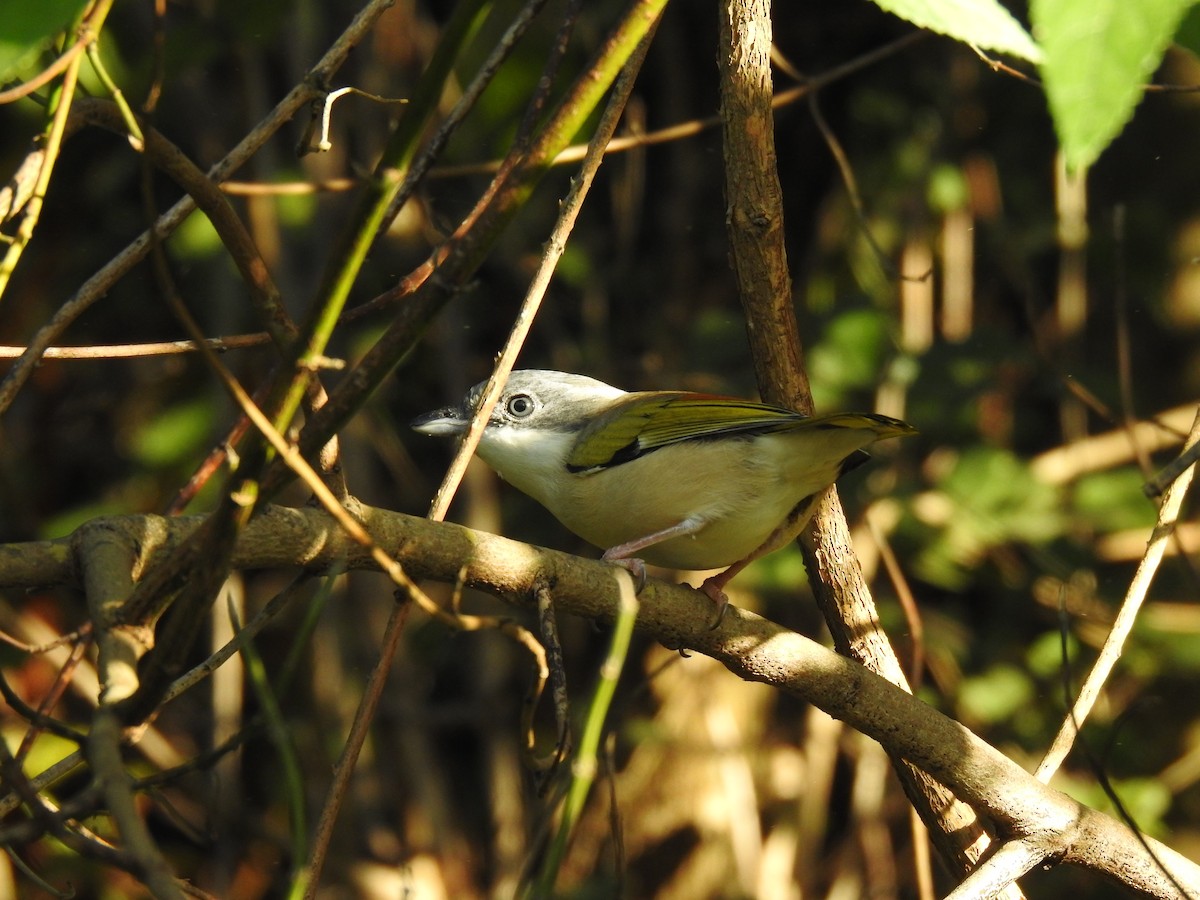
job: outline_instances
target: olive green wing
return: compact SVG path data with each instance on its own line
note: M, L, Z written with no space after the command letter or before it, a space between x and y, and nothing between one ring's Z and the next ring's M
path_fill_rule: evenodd
M872 432L871 440L914 433L916 429L898 420L876 414L842 413L811 417L787 409L741 399L684 392L642 392L624 398L580 433L567 460L567 470L579 473L607 468L631 461L662 447L683 442L734 436L749 436L805 429L863 429Z
M791 429L807 418L793 411L745 400L682 392L646 392L634 394L624 399L581 432L567 461L567 469L576 472L605 468L633 460L656 449L681 442L726 436L760 434Z

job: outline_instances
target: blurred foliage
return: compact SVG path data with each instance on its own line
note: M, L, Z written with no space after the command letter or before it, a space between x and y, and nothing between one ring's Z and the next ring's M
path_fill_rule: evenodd
M5 10L3 29L0 33L0 81L29 78L40 70L38 56L49 50L54 39L62 33L64 28L76 20L86 5L86 0L46 0L38 3L14 4Z
M924 533L915 540L919 548L913 560L915 574L932 584L961 591L983 569L990 551L1018 544L1036 548L1062 533L1064 527L1056 490L1037 481L1011 452L979 446L963 452L943 478L935 495L926 495L915 509L916 516L934 529L934 534Z
M1147 92L1127 128L1091 169L1081 283L1088 304L1079 330L1060 327L1064 249L1056 236L1054 128L1041 89L990 68L968 49L932 35L820 90L817 100L852 169L864 208L855 210L825 140L803 102L779 109L777 133L797 308L819 409L873 408L914 422L921 434L846 477L840 489L887 627L907 657L916 633L881 566L867 513L890 546L920 608L926 698L1031 767L1052 738L1122 599L1155 516L1133 448L1052 484L1039 478L1031 460L1195 400L1200 387L1200 168L1200 100L1195 93ZM719 669L636 640L611 716L610 781L595 791L562 874L570 896L718 897L753 893L743 848L789 854L785 881L807 895L913 896L907 817L893 783L872 812L864 808L872 751L824 718ZM497 634L460 634L414 619L345 807L323 881L332 896L505 896L535 853L548 804L520 760L520 707L531 678L529 659ZM576 230L520 363L587 372L628 388L681 387L751 395L755 389L727 255L719 130L610 156ZM167 356L129 360L44 363L0 423L0 537L11 542L58 536L101 514L161 511L237 417L201 360ZM1190 510L1136 632L1085 733L1093 757L1140 826L1184 849L1200 846L1200 613L1196 612L1195 517ZM446 460L444 447L412 438L404 423L485 376L506 333L574 167L554 171L375 401L340 437L350 489L365 501L423 515ZM358 7L301 0L286 4L178 3L169 7L158 127L204 168L220 158L300 78ZM84 130L67 140L38 228L0 308L0 342L20 346L94 273L146 227L146 183L159 210L181 196L116 137ZM177 870L219 897L279 897L289 868L286 799L277 750L256 731L240 749L179 776L147 801L154 833ZM393 601L387 581L359 573L339 580L305 656L306 676L278 700L305 776L310 810L318 810ZM639 82L629 130L654 130L717 112L715 11L706 5L669 6ZM306 309L354 201L347 191L233 197L296 317ZM265 184L358 177L372 167L397 110L355 96L334 107L331 152L295 159L305 122L295 121L234 177ZM472 207L488 176L438 170L371 253L352 304L368 301L416 267ZM825 72L910 31L872 5L824 1L776 10L777 48L808 76ZM562 10L552 5L447 146L445 165L487 163L505 152L540 74ZM257 330L242 284L205 218L195 213L166 244L179 292L210 335ZM339 81L391 98L409 96L436 43L446 4L397 4L339 74ZM147 774L190 760L258 710L237 673L223 689L196 688L166 708L130 761ZM67 344L137 343L183 337L146 267L138 267L66 333ZM477 470L462 491L454 519L568 550L591 553L533 504ZM811 634L823 634L797 551L786 549L759 562L731 585L736 601ZM116 4L101 49L135 107L154 78L150 5ZM0 627L38 646L87 622L83 600L63 590L5 595ZM84 896L129 896L132 879L44 840L20 850L32 869ZM50 35L83 4L20 4L22 18L4 17L4 46L38 47L0 60L31 75ZM586 697L607 639L587 622L561 622L571 697ZM7 177L27 153L44 123L40 101L0 105L0 167ZM598 45L618 6L587 3L552 91L557 97ZM28 701L44 697L66 656L2 650L6 677ZM445 88L448 109L517 7L498 3ZM1155 78L1173 84L1200 84L1195 10ZM272 679L293 651L302 611L292 607L254 642ZM1115 896L1115 889L1073 869L1032 880L1030 896ZM1060 784L1088 802L1112 808L1087 754L1070 758ZM331 352L357 358L387 323L366 317L343 324ZM266 350L223 355L245 385L258 385L274 363ZM278 572L245 575L247 615L285 587ZM79 675L55 711L77 727L89 717L88 685ZM43 735L25 764L36 771L63 748ZM1170 458L1181 438L1170 433L1148 457L1152 468ZM465 608L528 616L468 592ZM879 881L864 852L894 862L895 879ZM536 721L542 746L552 741L553 717L543 708ZM1133 532L1133 553L1099 540ZM12 716L3 721L10 747L25 733ZM622 826L618 841L608 814L615 796Z

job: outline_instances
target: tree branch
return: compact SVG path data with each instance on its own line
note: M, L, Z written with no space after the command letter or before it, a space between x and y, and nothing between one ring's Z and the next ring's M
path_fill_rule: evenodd
M1043 861L1061 860L1092 869L1154 897L1178 897L1179 885L1200 894L1200 867L1161 844L1043 784L970 731L859 664L773 622L732 607L718 630L709 630L710 600L695 590L651 580L643 592L637 628L667 646L687 648L716 659L741 678L770 685L806 701L880 742L891 754L916 765L998 825L1002 837L1011 835L1044 849ZM362 520L378 545L395 549L395 556L412 575L454 583L462 575L466 585L533 609L539 584L552 584L558 611L611 622L618 616L619 590L611 566L450 524L437 523L376 508L362 507ZM368 551L346 535L324 511L271 506L250 522L234 547L232 562L238 568L300 567L310 571L377 568ZM10 545L0 560L0 588L29 587L19 577L36 573L36 583L78 586L79 563L63 550L77 545L71 536L57 541ZM110 517L89 523L136 545L148 534L156 534L155 546L146 547L146 564L182 543L204 520L198 517L171 519L154 516ZM20 566L4 567L8 554L27 557Z
M813 404L795 310L786 251L782 191L778 178L772 99L770 0L729 0L722 6L720 67L727 206L727 230L760 391L764 399L812 414ZM813 591L839 650L907 690L904 671L879 623L878 615L851 545L848 528L835 490L828 491L801 541ZM891 759L907 795L924 821L942 856L964 873L975 864L991 843L972 811L921 772L909 769L895 754Z

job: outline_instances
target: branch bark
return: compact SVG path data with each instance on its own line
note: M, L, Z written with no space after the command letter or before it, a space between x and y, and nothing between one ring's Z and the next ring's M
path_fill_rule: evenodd
M726 178L727 222L732 255L760 392L765 399L811 414L813 407L794 304L785 243L782 192L778 178L772 100L770 0L731 0L723 5L720 22L722 112ZM904 670L879 626L876 609L851 545L848 528L835 490L828 491L801 543L813 590L838 650L908 691ZM991 843L972 810L937 783L893 754L892 761L907 795L925 823L942 857L963 874L973 868ZM1021 896L1014 887L1011 897Z
M737 676L776 687L818 707L881 743L892 754L918 767L996 823L1000 837L1012 836L1041 850L1042 862L1061 861L1089 868L1153 897L1178 898L1180 887L1200 895L1200 866L1161 844L1043 784L970 731L859 664L756 614L730 607L719 631L708 630L711 602L696 590L651 580L643 592L638 626L644 634L668 646L690 649L718 660ZM377 543L390 549L412 575L454 583L462 576L467 585L534 609L537 586L551 584L559 611L605 621L615 620L620 600L618 583L610 566L450 524L440 523L364 506L361 518ZM80 588L81 554L90 551L87 533L103 533L109 541L127 540L136 570L143 571L188 538L204 519L133 516L95 520L68 539L0 547L0 588L62 585ZM237 568L301 568L314 572L377 568L365 549L350 539L324 511L269 506L251 521L235 545L231 559Z

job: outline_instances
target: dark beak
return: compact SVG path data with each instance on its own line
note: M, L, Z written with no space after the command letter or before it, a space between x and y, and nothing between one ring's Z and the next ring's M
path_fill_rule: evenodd
M420 415L409 424L411 428L421 433L440 437L461 435L466 429L470 419L465 418L461 410L453 407L446 407Z

